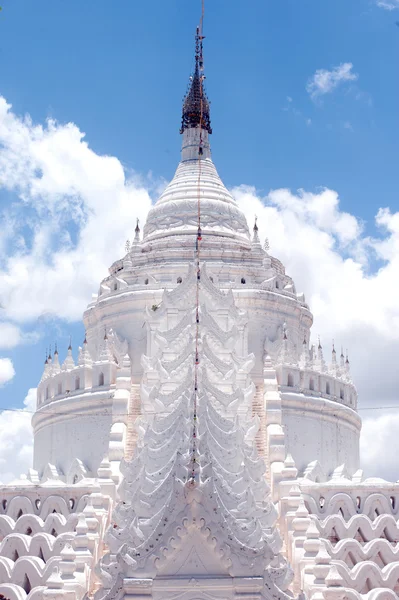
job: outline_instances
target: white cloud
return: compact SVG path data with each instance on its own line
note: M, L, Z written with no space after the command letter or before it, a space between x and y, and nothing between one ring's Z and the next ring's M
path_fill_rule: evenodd
M392 10L398 8L399 8L399 0L377 0L377 6L388 10Z
M0 348L3 349L8 348L12 348L16 346L21 343L22 337L20 329L16 326L11 323L5 322L0 322Z
M5 211L5 220L14 226L9 228L10 233L2 242L3 258L0 273L0 302L5 311L5 317L21 323L33 320L49 312L67 319L79 319L83 308L106 274L108 265L122 255L126 238L132 237L136 216L143 222L152 202L147 189L136 177L127 178L121 163L114 157L98 155L90 149L79 129L73 124L62 125L50 120L43 126L33 124L29 117L21 118L15 115L4 99L0 97L0 179L2 187L18 194L20 202Z
M15 374L14 366L10 358L0 358L0 387L6 383L12 380Z
M36 389L31 388L24 401L25 409L16 412L8 411L0 412L0 481L7 484L21 474L25 474L32 465L33 453L33 437L31 425L32 411L35 411L36 401Z
M399 448L399 438L398 434L399 426L399 409L397 413L383 415L376 417L368 417L363 420L363 427L361 441L361 457L363 466L367 471L385 479L395 481L399 480L399 466L398 462Z
M313 99L331 92L335 89L342 83L349 81L353 81L358 79L358 75L353 72L353 63L343 63L335 67L332 70L322 69L317 70L313 76L309 80L306 87L307 91Z

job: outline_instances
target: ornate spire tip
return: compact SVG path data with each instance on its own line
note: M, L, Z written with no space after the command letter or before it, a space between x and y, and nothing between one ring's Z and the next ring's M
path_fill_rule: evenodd
M195 128L200 128L206 130L210 135L212 132L210 117L210 105L204 89L203 83L205 78L203 74L203 41L204 37L200 32L200 28L197 26L195 41L195 66L193 75L190 78L190 86L186 95L183 100L182 121L180 133L183 133L186 129Z

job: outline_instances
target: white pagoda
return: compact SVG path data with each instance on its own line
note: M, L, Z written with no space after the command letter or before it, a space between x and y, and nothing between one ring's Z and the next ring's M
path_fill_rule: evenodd
M279 260L261 246L256 220L251 234L246 219L220 179L211 158L209 139L211 131L209 104L203 88L202 36L197 30L195 68L183 106L181 160L173 178L149 214L142 233L136 225L134 241L124 257L113 264L83 316L87 335L75 359L71 346L62 365L57 352L47 358L37 394L37 409L32 421L34 433L34 464L27 474L0 489L0 598L13 600L286 600L300 596L315 600L393 600L399 598L399 485L379 479L363 479L359 464L360 417L357 412L357 393L351 378L348 359L332 350L327 359L319 342L317 348L309 345L312 314Z

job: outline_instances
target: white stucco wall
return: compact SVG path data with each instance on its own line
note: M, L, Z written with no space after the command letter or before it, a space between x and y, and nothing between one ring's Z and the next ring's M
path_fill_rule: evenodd
M308 398L302 394L284 394L282 396L282 424L284 428L286 448L287 452L292 455L297 467L301 473L311 461L318 460L326 473L331 473L338 466L345 464L349 473L353 474L359 467L359 440L361 423L359 417L353 410L323 399Z

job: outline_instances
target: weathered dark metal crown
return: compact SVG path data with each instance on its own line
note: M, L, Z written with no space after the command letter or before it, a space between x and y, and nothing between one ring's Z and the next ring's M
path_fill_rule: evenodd
M189 128L201 128L207 130L211 135L212 131L210 120L210 105L204 89L203 80L204 82L203 68L202 45L203 36L200 35L199 28L197 28L196 36L195 59L195 68L193 76L191 78L191 84L183 102L182 121L180 133L182 133Z

